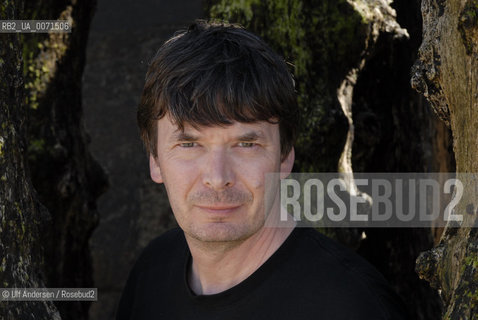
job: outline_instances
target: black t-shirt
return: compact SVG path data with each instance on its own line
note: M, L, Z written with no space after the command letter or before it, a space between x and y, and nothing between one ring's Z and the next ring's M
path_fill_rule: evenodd
M153 240L142 253L131 272L117 310L117 320L134 319L209 319L307 319L340 320L408 319L401 301L390 288L384 278L370 265L355 253L312 229L295 228L283 244L264 264L245 280L228 290L212 295L195 295L188 286L187 273L191 259L190 252L182 230L174 229Z

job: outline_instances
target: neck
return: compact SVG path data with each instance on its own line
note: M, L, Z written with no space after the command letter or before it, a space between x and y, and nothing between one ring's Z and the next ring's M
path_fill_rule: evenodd
M295 227L295 223L292 223L287 226L282 226L281 228L263 227L253 235L241 242L209 244L206 246L198 241L187 236L186 237L192 256L192 265L188 273L189 284L193 292L200 295L215 294L226 290L236 285L244 280L257 270L283 243Z

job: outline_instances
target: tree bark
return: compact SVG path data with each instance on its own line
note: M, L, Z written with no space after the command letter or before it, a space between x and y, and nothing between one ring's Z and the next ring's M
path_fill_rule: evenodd
M443 319L478 319L478 231L477 227L478 205L478 183L476 175L478 171L478 20L478 0L456 1L423 0L422 6L424 38L419 51L419 59L414 66L412 85L428 99L433 109L450 128L453 134L453 147L455 155L457 176L464 184L464 193L462 199L456 208L456 213L463 215L464 219L462 226L448 225L437 247L422 254L417 260L417 272L434 287L440 289L445 308Z
M454 172L455 168L452 148L451 133L430 108L426 99L410 87L410 70L417 57L421 39L422 26L420 5L417 1L403 0L394 0L393 5L397 13L397 20L402 27L407 28L410 39L393 39L392 35L382 34L377 41L373 55L367 62L361 73L354 91L353 113L356 130L352 156L354 171L363 172ZM442 228L395 228L389 229L371 228L365 231L366 237L357 251L375 265L386 277L409 307L412 319L426 319L435 320L441 318L442 306L438 292L418 277L415 271L415 261L420 252L430 249L441 235Z
M1 9L2 19L33 19L68 20L72 28L72 33L61 33L14 35L1 35L2 61L2 117L0 159L2 163L1 205L2 223L1 241L3 252L1 270L3 287L55 287L62 288L93 287L91 262L89 248L89 239L98 222L96 210L96 199L106 187L106 179L102 170L87 151L88 138L82 126L81 95L81 83L89 25L94 11L95 1L52 1L6 4ZM69 319L87 319L90 302L70 301L69 302L43 303L18 302L5 304L5 317L9 319L25 319L32 315L43 319L63 317Z
M31 169L32 181L40 200L51 213L52 219L42 239L45 245L46 283L49 287L84 288L94 287L89 242L92 233L98 223L98 214L96 208L96 199L106 189L107 179L102 169L92 157L87 148L89 139L83 127L81 89L89 28L96 5L96 0L77 1L73 0L49 0L38 3L30 2L25 4L24 20L39 16L43 19L52 19L68 20L72 26L72 33L56 33L29 35L24 37L24 49L26 99L28 114L28 163ZM88 319L88 312L91 302L81 301L54 302L62 316L68 319Z
M4 288L13 288L44 287L44 277L43 250L40 239L50 217L48 212L39 202L32 186L26 163L25 142L25 123L26 115L23 103L24 93L22 69L22 45L17 34L1 34L0 39L0 174L0 255L1 260L0 269L0 286ZM38 302L18 302L12 301L0 303L0 318L5 319L30 319L34 314L36 318L46 319L61 319L53 303L48 301ZM0 20L8 20L19 19L23 5L23 1L12 1L0 4Z

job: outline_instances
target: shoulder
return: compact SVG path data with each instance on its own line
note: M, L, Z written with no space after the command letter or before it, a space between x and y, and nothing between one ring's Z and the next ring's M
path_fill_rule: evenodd
M402 302L382 275L370 263L350 249L344 246L313 229L307 228L302 230L297 230L301 235L301 241L297 249L300 255L305 257L306 265L302 268L313 274L310 279L327 291L327 299L336 300L334 299L346 300L349 307L359 313L363 312L369 315L369 319L406 319L406 312Z
M166 250L172 247L179 245L186 240L184 238L184 232L178 227L166 231L162 234L151 240L148 245L144 249L142 254L148 254L152 251L159 250Z
M367 261L359 255L350 249L312 228L305 228L302 230L303 236L303 246L307 246L307 250L313 250L316 254L315 256L321 260L325 258L332 264L334 264L341 269L347 270L350 273L357 276L363 276L375 278L385 281L382 275Z
M184 235L181 229L176 228L166 232L152 240L143 250L130 272L123 291L117 310L117 319L130 319L136 305L145 302L148 297L147 293L151 292L161 285L160 280L156 275L167 275L170 270L175 270L173 264L180 265L181 257L184 253L185 243Z
M136 262L135 269L142 269L151 265L163 264L163 265L168 263L168 261L172 261L184 254L187 245L185 240L183 231L178 227L167 231L150 241L148 245L143 249Z

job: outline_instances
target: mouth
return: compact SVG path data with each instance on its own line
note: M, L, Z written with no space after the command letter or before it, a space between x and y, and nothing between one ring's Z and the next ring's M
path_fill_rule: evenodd
M234 212L242 206L240 205L209 205L205 206L201 205L196 205L196 207L203 211L205 211L212 214L221 215L225 215L230 214Z

